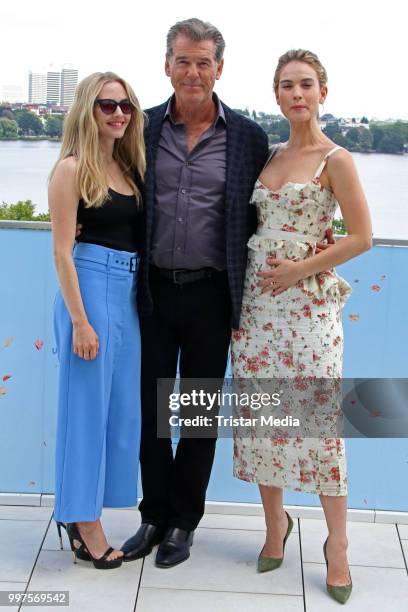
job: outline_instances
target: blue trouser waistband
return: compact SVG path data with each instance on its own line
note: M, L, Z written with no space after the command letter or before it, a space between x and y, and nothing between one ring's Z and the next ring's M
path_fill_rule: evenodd
M121 251L95 244L87 243L77 243L74 249L73 254L74 260L82 260L91 261L106 266L107 271L112 268L130 272L134 272L138 269L139 258L138 254L126 251Z

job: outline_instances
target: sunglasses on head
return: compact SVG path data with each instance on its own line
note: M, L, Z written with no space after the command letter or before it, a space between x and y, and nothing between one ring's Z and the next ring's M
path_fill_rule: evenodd
M98 104L102 112L106 114L113 114L116 110L118 106L119 106L123 114L127 115L132 113L135 109L134 105L130 101L129 99L124 99L118 102L112 99L96 99L94 104Z

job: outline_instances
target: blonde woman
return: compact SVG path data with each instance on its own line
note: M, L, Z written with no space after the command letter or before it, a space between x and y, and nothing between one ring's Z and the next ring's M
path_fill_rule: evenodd
M258 227L248 244L249 253L239 331L233 333L232 345L233 373L236 378L278 379L294 379L289 397L283 397L289 411L302 418L310 407L321 429L315 437L296 436L287 432L281 437L244 436L237 431L235 438L234 473L238 478L258 483L264 508L267 530L265 543L258 560L258 572L276 570L282 564L285 545L294 522L282 506L283 488L318 494L324 510L329 534L323 548L327 566L327 590L332 597L343 604L348 600L352 587L346 552L347 477L344 439L336 437L336 420L340 414L335 401L323 415L318 379L341 379L343 344L341 308L350 292L350 286L334 272L334 267L360 254L371 247L371 224L366 200L350 153L335 144L322 133L318 121L319 103L323 103L327 94L327 74L316 54L301 49L287 52L279 60L274 79L276 100L290 124L289 141L275 147L254 188L252 203L257 207ZM316 247L330 227L338 204L349 234L330 248L317 252ZM305 403L296 388L311 390L311 401Z
M140 429L140 401L139 397L140 345L139 323L136 307L136 273L138 265L138 230L141 222L140 189L145 170L145 156L143 134L144 117L134 92L125 81L112 72L91 74L78 85L73 105L66 119L60 157L51 174L49 186L49 205L52 222L54 258L60 286L55 302L54 321L60 367L56 450L55 517L61 542L61 526L67 530L74 556L91 562L100 570L121 566L123 553L109 546L100 522L102 508L132 506L136 504ZM75 246L76 223L83 225Z

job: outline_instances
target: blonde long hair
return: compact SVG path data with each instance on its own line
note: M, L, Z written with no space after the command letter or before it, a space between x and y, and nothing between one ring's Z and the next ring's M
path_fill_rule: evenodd
M144 127L144 115L134 91L126 81L113 72L96 72L83 79L78 85L76 90L73 104L64 122L63 140L59 157L50 175L51 180L58 162L70 156L74 156L77 161L76 172L76 187L86 207L100 207L109 196L107 177L104 168L97 124L94 115L94 104L103 86L110 82L117 82L122 85L135 109L131 115L130 121L123 137L115 140L113 153L113 157L118 163L124 174L125 180L129 184L140 202L140 191L134 179L135 171L143 181L146 167L144 139L143 133Z

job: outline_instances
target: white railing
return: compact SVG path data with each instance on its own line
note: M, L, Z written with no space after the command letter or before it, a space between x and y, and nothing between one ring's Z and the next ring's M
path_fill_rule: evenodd
M51 230L51 222L31 221L1 220L0 220L0 229L10 229ZM389 246L408 247L408 240L400 239L377 237L373 237L373 246ZM335 239L340 239L344 235L335 235Z

